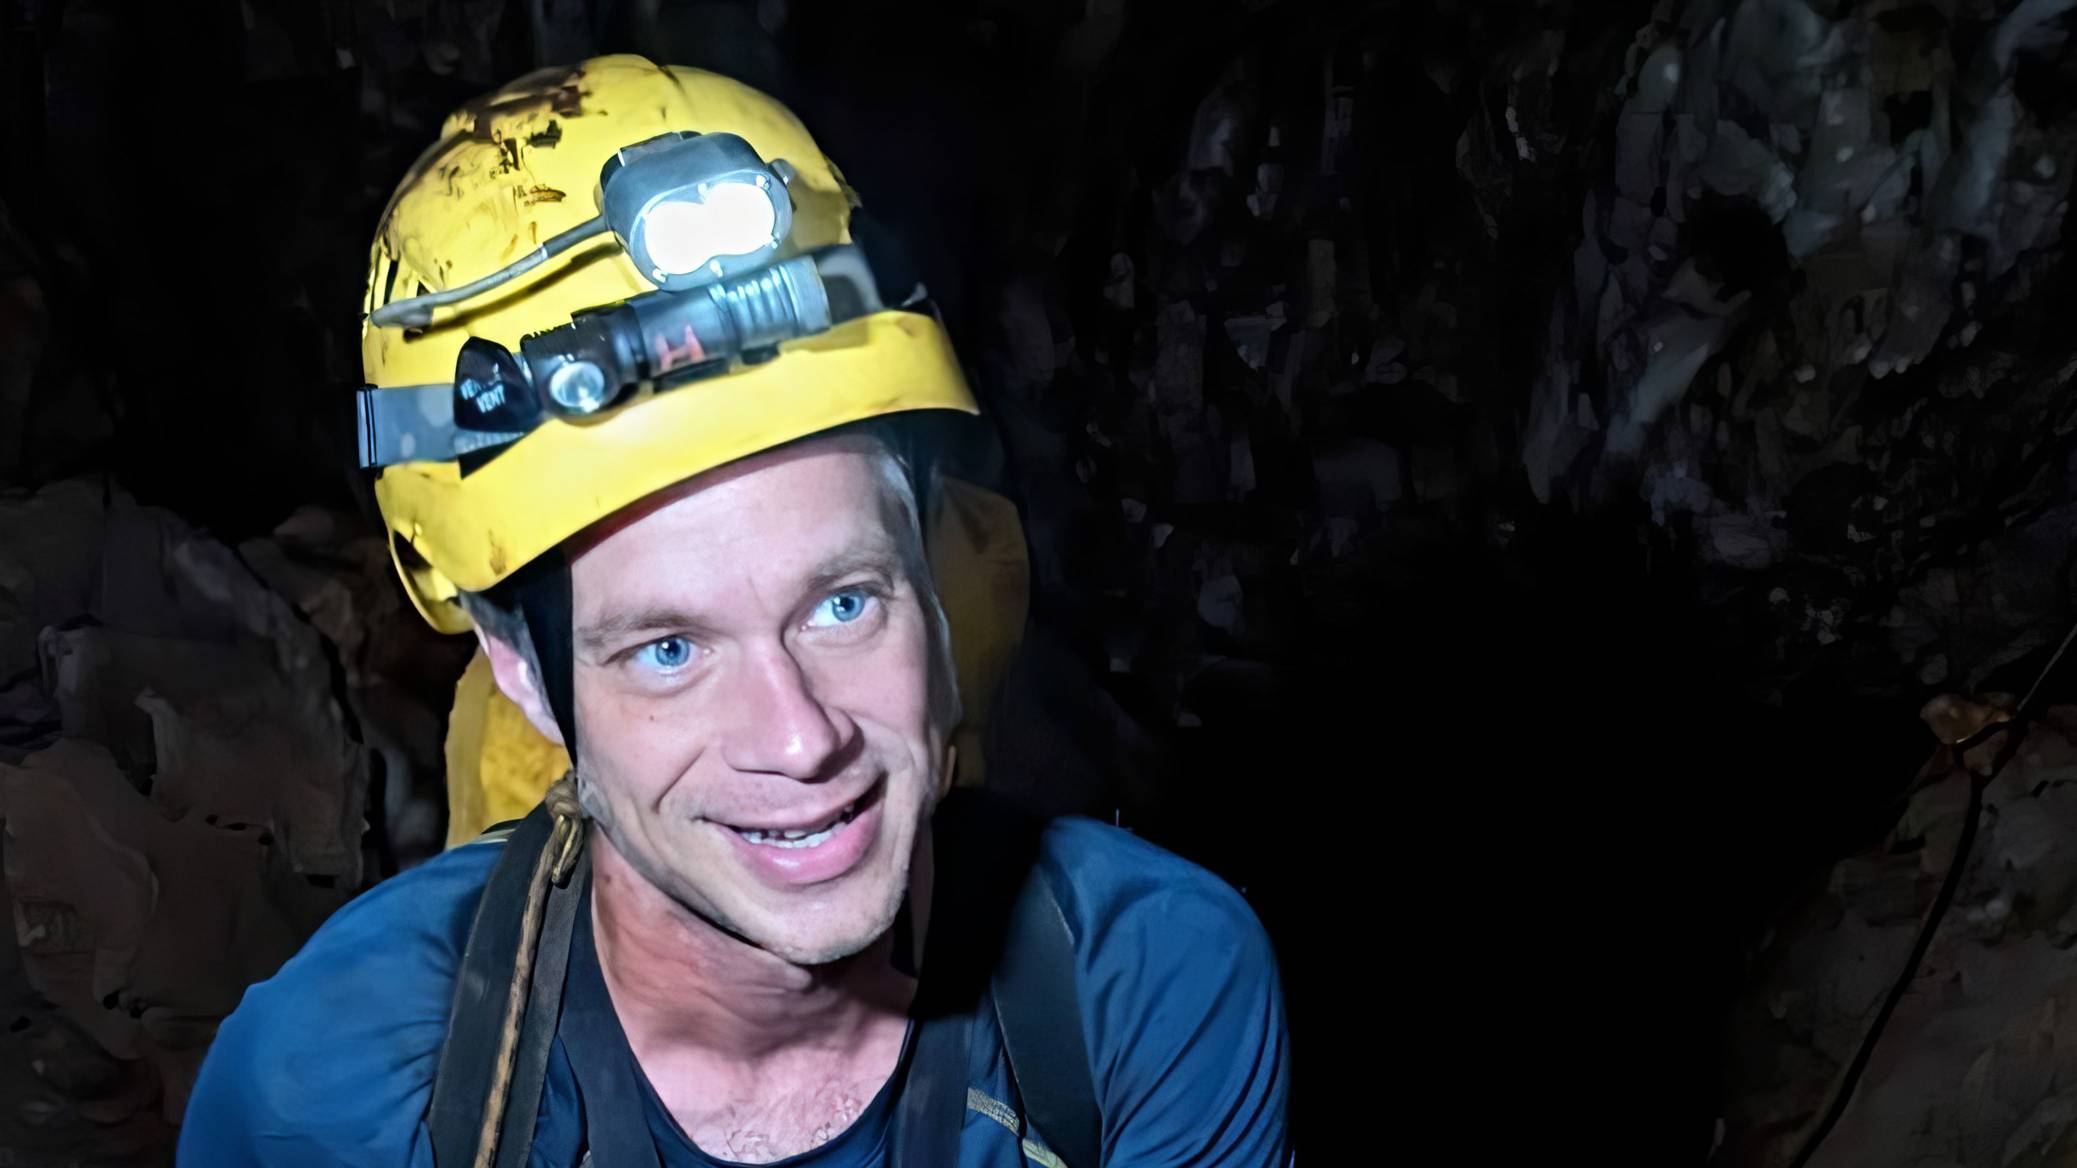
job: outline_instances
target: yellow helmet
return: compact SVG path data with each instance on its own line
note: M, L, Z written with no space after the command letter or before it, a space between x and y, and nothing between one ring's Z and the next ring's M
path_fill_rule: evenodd
M470 627L456 590L484 591L601 518L700 471L845 423L912 410L978 411L941 324L925 312L887 306L872 288L844 290L836 277L851 240L851 191L797 119L772 98L720 75L617 55L531 74L449 116L436 143L410 169L385 210L371 254L361 351L368 388L361 393L363 462L380 467L375 489L398 569L417 609L442 632ZM573 318L581 341L618 356L626 368L602 378L541 339L572 334ZM677 316L694 309L749 329L744 353L722 352ZM691 222L693 229L763 233L750 253L665 236ZM800 304L801 327L768 331L774 288ZM683 198L613 176L677 168ZM530 405L515 424L506 389ZM603 321L642 324L606 337ZM755 182L723 188L715 172ZM832 273L832 290L822 290L814 271Z

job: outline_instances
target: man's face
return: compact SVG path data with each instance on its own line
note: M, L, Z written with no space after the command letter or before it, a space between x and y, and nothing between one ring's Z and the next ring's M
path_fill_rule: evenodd
M647 879L692 911L797 964L820 964L856 953L888 930L903 899L915 840L935 801L944 736L932 717L932 646L921 588L903 562L904 520L872 446L855 439L821 439L747 460L693 480L597 539L573 560L574 694L588 801L615 845Z

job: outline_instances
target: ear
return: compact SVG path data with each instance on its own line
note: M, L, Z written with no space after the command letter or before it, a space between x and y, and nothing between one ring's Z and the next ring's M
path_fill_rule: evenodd
M566 745L527 657L505 639L487 633L479 626L475 630L480 645L489 661L497 687L524 714L531 725L545 738L559 745Z

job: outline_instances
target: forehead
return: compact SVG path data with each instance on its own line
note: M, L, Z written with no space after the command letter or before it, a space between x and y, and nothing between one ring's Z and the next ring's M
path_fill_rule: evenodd
M741 460L666 490L593 529L575 547L572 568L576 607L581 611L628 598L656 597L661 591L677 598L732 580L772 586L816 572L831 556L863 552L897 553L899 510L887 472L890 457L873 441L850 436L815 439Z

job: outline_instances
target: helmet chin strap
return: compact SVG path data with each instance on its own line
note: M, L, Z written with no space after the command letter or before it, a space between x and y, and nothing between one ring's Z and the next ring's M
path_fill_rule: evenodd
M574 768L579 753L574 710L573 617L570 564L559 552L549 552L518 594L540 671L540 682Z

